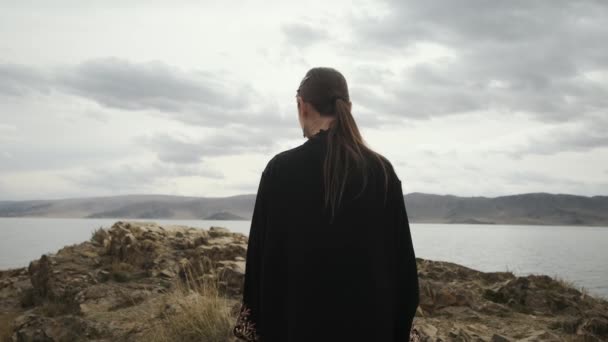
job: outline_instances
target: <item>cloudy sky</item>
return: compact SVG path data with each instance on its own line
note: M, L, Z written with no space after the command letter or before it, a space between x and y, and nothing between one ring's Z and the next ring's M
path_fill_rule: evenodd
M369 146L393 161L405 191L468 196L495 196L529 192L566 193L588 195L608 195L608 1L378 1L155 1L151 0L59 1L0 0L0 200L12 200L148 193L199 196L225 196L255 192L265 163L275 154L303 143L295 103L295 90L308 68L330 65L343 73L348 81L354 116Z

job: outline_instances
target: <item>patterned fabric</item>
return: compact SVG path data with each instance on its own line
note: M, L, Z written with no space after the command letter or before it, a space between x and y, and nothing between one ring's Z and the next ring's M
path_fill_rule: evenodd
M251 309L247 307L247 304L242 304L237 320L236 324L234 327L233 332L236 337L245 341L261 342L260 337L256 331L255 323L250 320ZM409 342L421 342L421 337L419 333L416 328L412 328L411 332L410 330Z
M409 341L412 342L419 342L421 341L421 337L419 333L416 328L412 328L410 332Z
M256 327L254 322L250 318L251 310L246 304L242 304L235 326L233 330L233 334L240 339L247 341L260 341L260 338L256 331Z

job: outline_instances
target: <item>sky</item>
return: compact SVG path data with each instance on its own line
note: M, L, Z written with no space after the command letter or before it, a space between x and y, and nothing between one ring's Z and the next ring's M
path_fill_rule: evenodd
M0 1L0 200L50 199L131 194L161 194L214 197L256 193L263 167L275 154L305 143L297 117L295 93L300 81L311 67L326 66L339 70L347 79L354 117L368 146L391 160L406 192L492 197L531 192L565 193L588 196L608 195L608 13L608 1L485 1L479 0L447 1L196 1L116 0L94 1Z

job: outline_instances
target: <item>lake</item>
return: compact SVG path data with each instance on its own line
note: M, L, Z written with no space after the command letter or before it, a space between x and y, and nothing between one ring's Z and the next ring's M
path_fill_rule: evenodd
M535 274L544 274L561 278L587 290L592 294L608 298L608 227L553 226L480 225L460 224L411 224L412 235L416 256L427 259L449 261L482 271L511 271L518 275ZM101 219L12 218L0 218L0 269L27 266L30 261L38 258L45 253L54 253L63 246L82 242L90 238L92 232L99 227L109 227L118 220L139 221L152 221L162 224L177 224L208 229L211 225L229 228L231 231L249 234L250 221L169 220Z

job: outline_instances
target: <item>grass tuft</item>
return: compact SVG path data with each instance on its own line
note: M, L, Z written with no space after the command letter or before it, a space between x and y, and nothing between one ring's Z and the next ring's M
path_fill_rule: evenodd
M18 313L12 312L5 312L0 314L0 342L11 342L12 340L11 335L12 337L12 322L18 315Z
M232 332L235 321L230 309L230 300L221 294L218 278L213 274L194 273L195 268L188 264L182 265L185 275L185 280L176 280L174 289L166 295L165 310L160 314L161 322L149 330L142 340L149 342L182 341L186 342L193 341L226 342L234 339Z
M90 241L99 245L103 245L103 243L104 239L108 236L108 232L102 227L100 225L100 227L94 230L91 235Z

